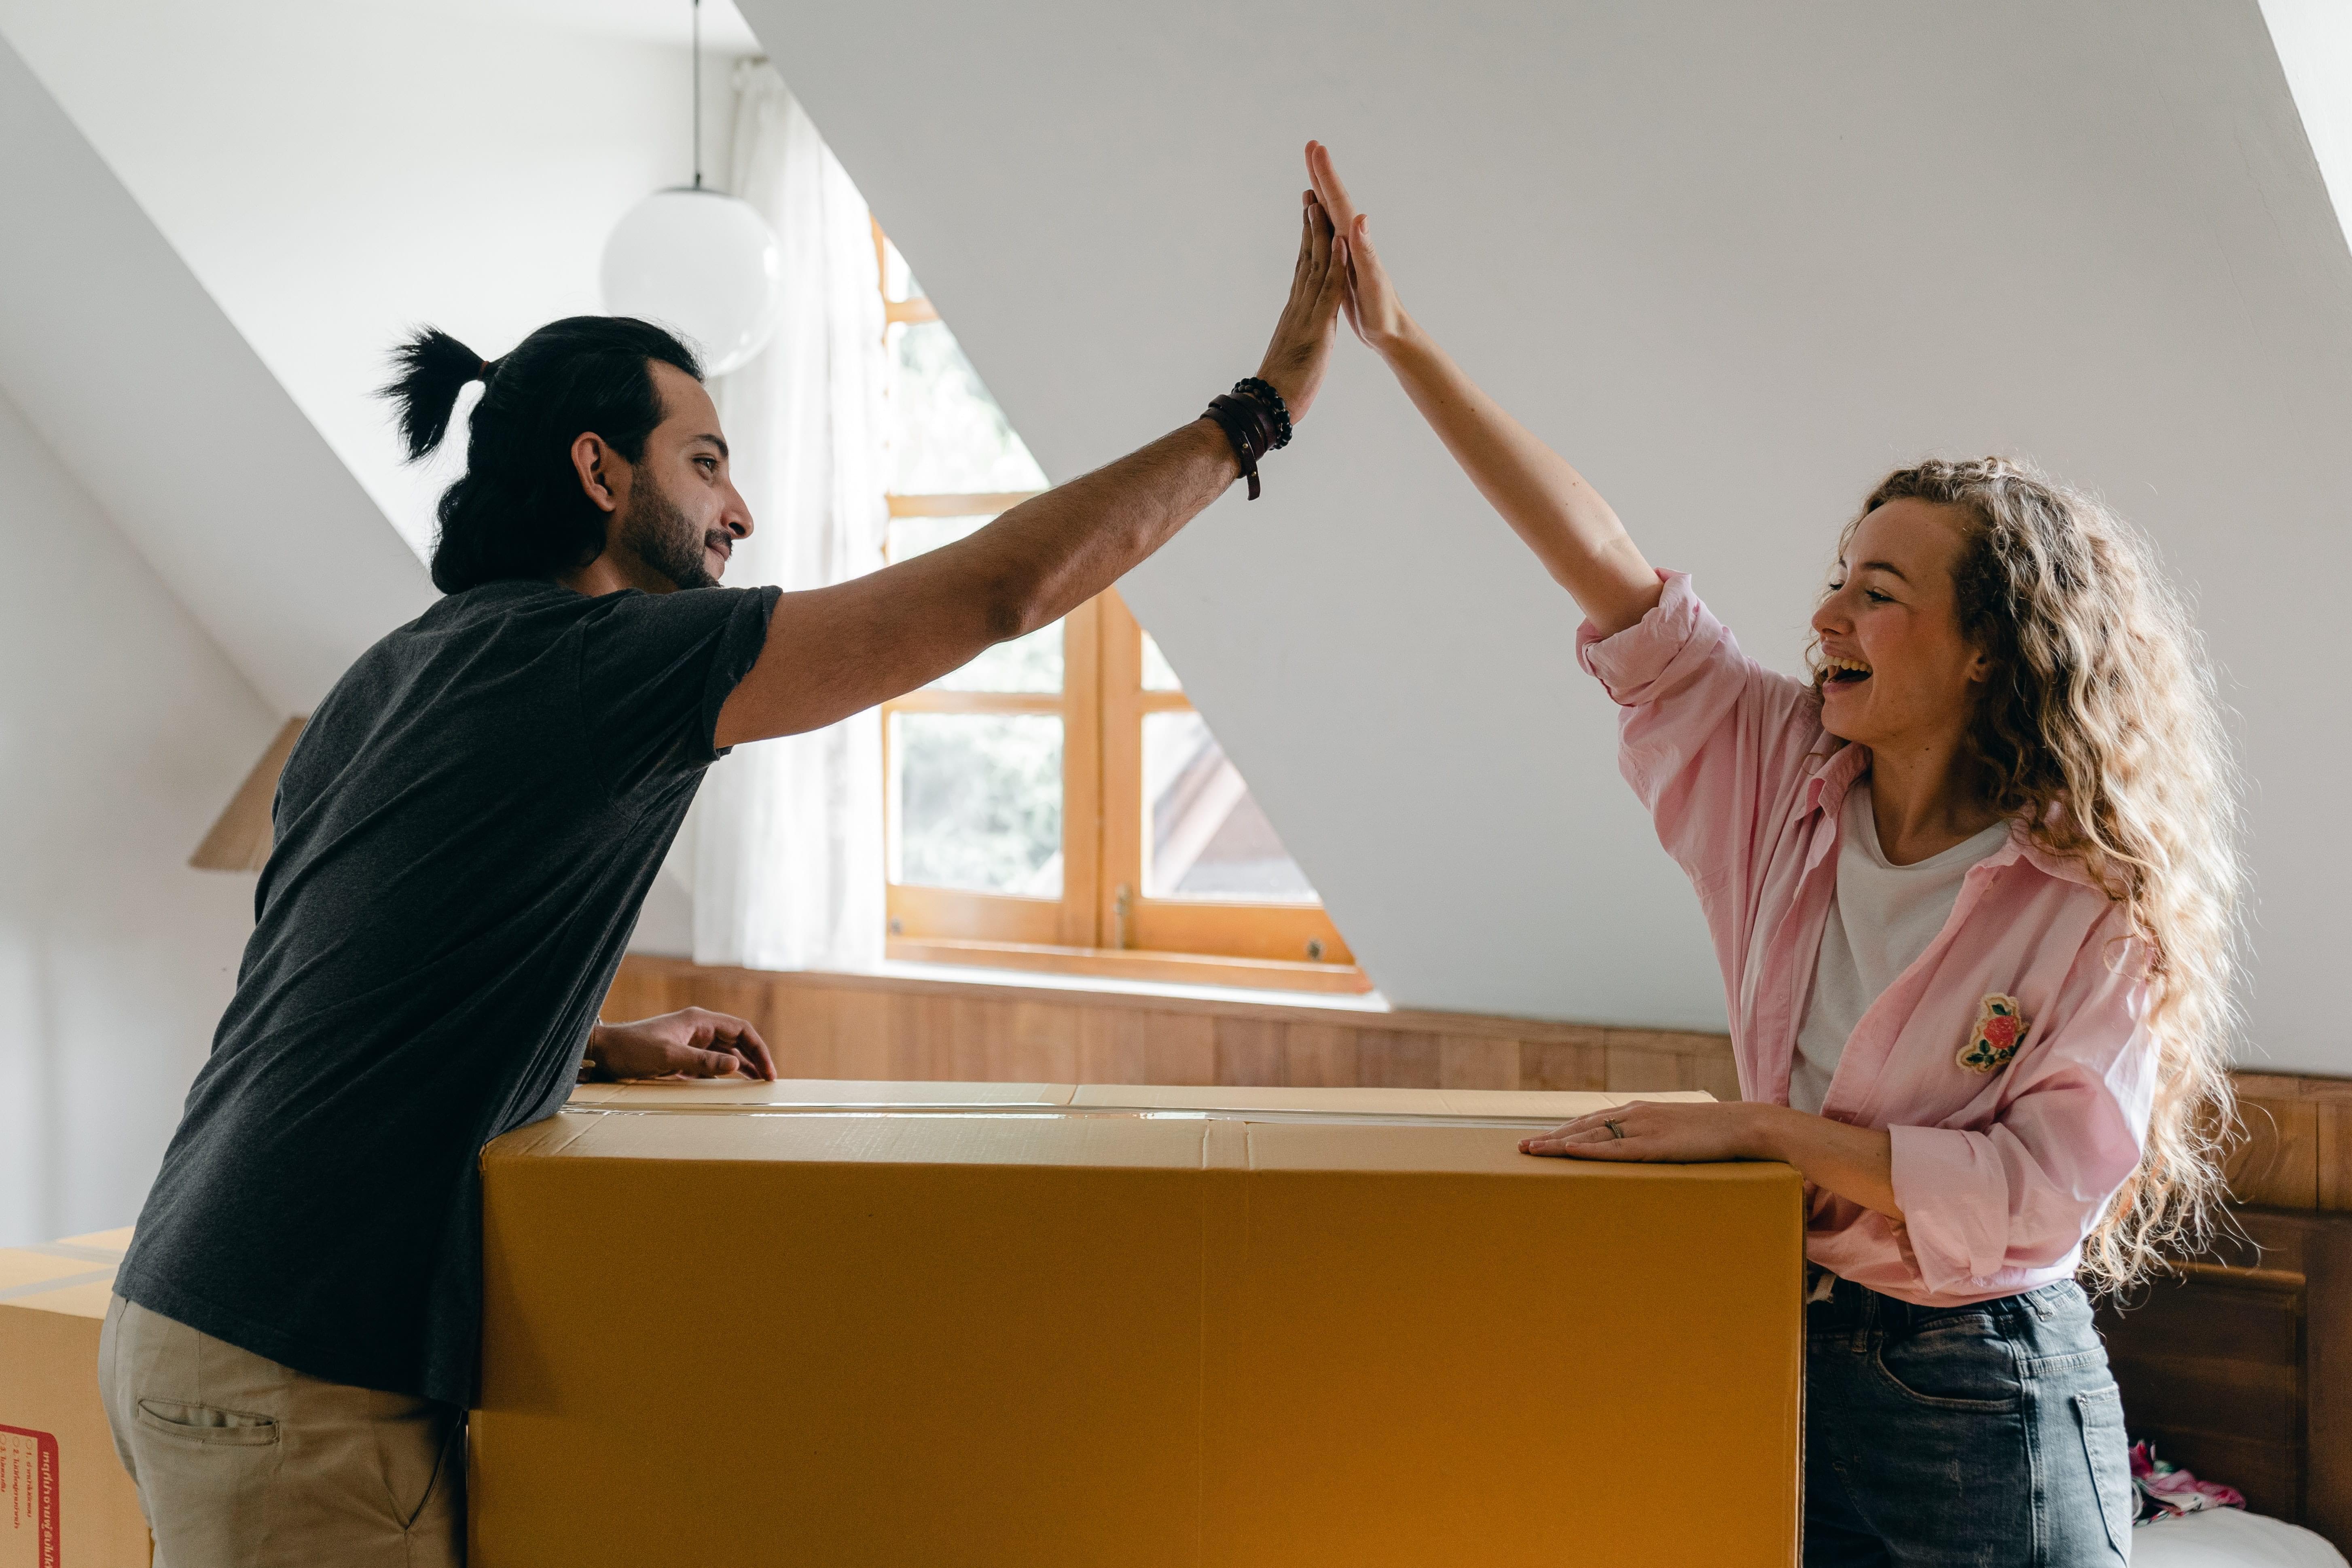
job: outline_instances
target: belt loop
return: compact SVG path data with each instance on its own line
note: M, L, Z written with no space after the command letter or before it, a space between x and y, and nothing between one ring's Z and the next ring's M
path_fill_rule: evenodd
M1878 1295L1867 1288L1855 1285L1854 1289L1859 1298L1853 1320L1853 1331L1851 1348L1855 1355L1867 1352L1871 1337L1876 1326Z

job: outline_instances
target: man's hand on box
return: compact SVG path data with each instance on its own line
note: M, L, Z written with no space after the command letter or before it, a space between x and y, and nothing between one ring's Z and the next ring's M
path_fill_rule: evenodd
M661 1077L715 1078L738 1073L762 1080L774 1080L776 1072L770 1049L749 1021L698 1007L637 1021L593 1026L586 1052L587 1077L602 1080Z

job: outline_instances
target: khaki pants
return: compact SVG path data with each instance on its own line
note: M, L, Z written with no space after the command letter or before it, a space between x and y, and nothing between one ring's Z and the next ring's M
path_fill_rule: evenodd
M118 1297L110 1304L100 1343L100 1385L119 1455L134 1480L156 1541L156 1568L456 1568L464 1562L465 1413L434 1401L329 1383L279 1365Z

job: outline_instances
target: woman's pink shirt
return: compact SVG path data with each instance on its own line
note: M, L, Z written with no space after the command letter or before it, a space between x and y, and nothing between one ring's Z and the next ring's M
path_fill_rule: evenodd
M2140 1160L2155 1064L2142 943L2127 938L2123 912L2074 862L2043 854L2018 828L2008 844L1969 871L1951 916L1927 950L1870 1007L1849 1037L1822 1108L1829 1119L1890 1131L1899 1222L1818 1188L1809 1188L1808 1259L1842 1277L1913 1303L1946 1307L2022 1291L2074 1275L2084 1238ZM1604 639L1588 621L1579 635L1579 659L1621 706L1621 770L1652 813L1661 842L1696 887L1720 963L1743 1097L1786 1105L1792 1058L1835 885L1843 798L1870 763L1867 750L1826 734L1811 687L1750 661L1695 595L1686 574L1662 573L1664 597L1638 624ZM2028 1026L2013 1059L1990 1074L1959 1064L1987 997L2015 997Z

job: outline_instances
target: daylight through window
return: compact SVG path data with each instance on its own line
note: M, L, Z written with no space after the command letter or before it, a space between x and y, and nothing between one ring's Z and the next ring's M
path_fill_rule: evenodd
M1346 991L1369 988L1310 884L1184 690L1176 671L1116 594L1107 593L1048 628L996 647L928 687L886 704L890 952L897 958ZM1045 487L1045 477L892 246L877 227L892 367L888 558L898 562L961 538Z

